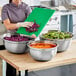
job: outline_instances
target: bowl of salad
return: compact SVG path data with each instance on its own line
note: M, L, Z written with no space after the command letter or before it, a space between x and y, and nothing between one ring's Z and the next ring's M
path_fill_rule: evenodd
M19 54L23 53L27 53L28 51L27 43L31 40L35 40L32 38L30 38L26 36L17 35L13 35L7 36L7 35L3 38L4 42L4 45L7 51L8 51L12 53Z
M49 30L47 33L43 34L40 36L40 40L48 40L53 41L53 42L58 44L59 45L57 49L57 52L62 52L67 50L71 43L72 37L73 37L72 33L68 32L64 32L56 30Z

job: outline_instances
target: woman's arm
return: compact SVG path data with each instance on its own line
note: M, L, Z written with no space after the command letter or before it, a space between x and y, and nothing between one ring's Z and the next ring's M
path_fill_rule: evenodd
M10 23L10 20L8 19L4 20L3 22L7 30L19 29L18 28L16 23Z
M24 27L27 26L28 27L28 25L27 24L29 24L30 26L32 25L32 22L25 22L25 25L22 25L22 24L20 25L20 23L16 23L14 24L14 23L10 23L10 20L9 19L4 20L3 22L6 28L7 28L7 30L13 30L13 29L18 29L19 27L22 27L22 26ZM36 38L36 35L33 34L33 35L31 35L32 38ZM19 24L19 25L18 24Z
M8 31L9 30L18 29L20 27L27 27L32 25L34 23L32 22L23 22L15 23L11 23L10 18L9 20L8 10L8 6L6 4L2 9L2 14L1 12L2 16L1 14L2 20L4 24Z
M11 23L9 19L5 19L3 22L7 30L11 30L18 29L20 27L28 27L33 25L33 22L25 22L15 23Z

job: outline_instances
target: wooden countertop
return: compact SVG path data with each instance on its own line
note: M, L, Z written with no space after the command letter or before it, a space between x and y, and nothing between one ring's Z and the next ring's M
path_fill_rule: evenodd
M4 51L0 51L0 58L4 59L4 60L10 64L18 70L22 71L23 70L30 70L28 71L34 70L38 70L43 69L50 68L58 66L65 65L69 64L76 63L76 40L73 40L71 45L67 51L60 53L59 53L51 60L47 62L40 62L33 60L31 56L28 54L24 54L18 55L20 54L14 54L10 53L5 50Z
M1 13L2 7L0 7L0 16L1 18Z

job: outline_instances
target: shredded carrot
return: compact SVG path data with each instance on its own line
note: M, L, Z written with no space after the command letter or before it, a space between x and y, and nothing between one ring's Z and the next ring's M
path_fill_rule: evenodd
M45 43L33 43L35 44L30 44L31 47L36 48L42 48L40 49L46 48L44 49L48 48L52 48L57 46L55 44Z

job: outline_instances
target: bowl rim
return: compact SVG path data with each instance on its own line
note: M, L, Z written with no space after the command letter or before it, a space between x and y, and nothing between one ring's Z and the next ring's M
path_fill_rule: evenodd
M7 40L8 43L12 43L17 44L17 43L21 44L24 43L24 44L29 41L11 41L4 39L3 38L4 44Z
M5 39L4 40L5 36L3 39L4 43L6 41L10 43L15 43L13 44L17 43L15 44L20 43L18 44L22 43L20 44L24 43L24 44L32 40L34 40L34 38L31 38L31 40L25 41L13 41ZM27 36L27 38L28 38L28 37Z
M21 34L18 35L23 36L24 36L30 39L31 40L25 41L13 41L5 39L5 37L10 37L6 35L9 34L11 35L9 36L14 35L15 35L17 34L5 33L2 35L2 38L0 37L3 41L3 42L8 41L10 43L23 43L28 42L35 39L36 38L33 38L29 36Z
M49 49L53 49L58 47L58 44L50 41L52 43L56 45L56 47L51 48L36 48L30 47L30 43L35 42L36 42L36 41L29 41L27 44L28 47L36 50L42 50L46 51ZM37 40L38 43L38 41L42 41L41 40ZM49 40L44 40L47 41ZM48 49L46 50L44 49Z
M41 36L39 37L42 38L46 40L52 40L50 41L59 40L59 41L62 40L69 40L73 38L71 37L72 38L60 39L53 39L45 38Z

